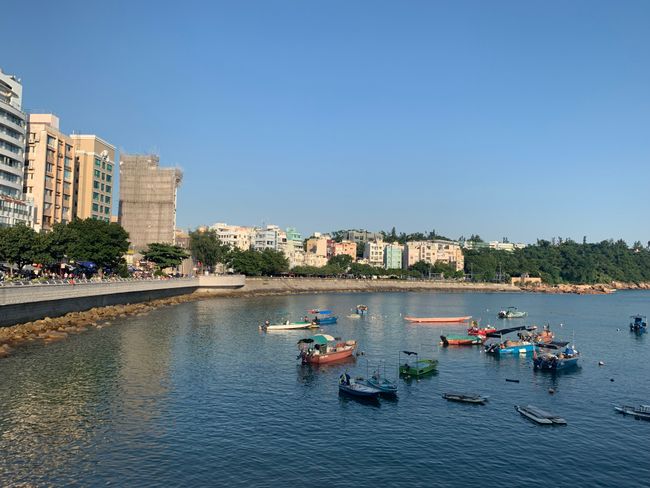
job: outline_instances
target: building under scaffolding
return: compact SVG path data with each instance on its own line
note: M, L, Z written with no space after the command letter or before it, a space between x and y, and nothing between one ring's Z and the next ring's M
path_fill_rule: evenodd
M132 249L136 252L146 251L148 243L175 243L176 213L177 190L182 180L182 172L176 168L159 168L159 157L155 155L137 155L121 154L119 167L120 179L119 222L129 234Z

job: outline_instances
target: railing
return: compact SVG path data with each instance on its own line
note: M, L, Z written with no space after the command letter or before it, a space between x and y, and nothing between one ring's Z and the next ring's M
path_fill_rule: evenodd
M180 281L195 282L199 280L195 277L173 278L174 277L166 278L153 277L143 278L130 278L113 277L101 279L86 279L82 278L66 279L49 279L44 281L40 280L24 280L0 281L0 287L22 287L49 286L92 285L116 283L137 283L157 281L165 281L169 280Z

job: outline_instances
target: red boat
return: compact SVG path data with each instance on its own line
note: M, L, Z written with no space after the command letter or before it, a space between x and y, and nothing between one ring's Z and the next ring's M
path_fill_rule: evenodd
M446 323L444 324L453 323L458 323L465 322L471 319L471 316L455 317L412 317L406 316L404 319L412 323Z
M497 328L489 325L485 327L479 327L477 322L473 320L471 327L467 329L468 335L476 336L480 336L485 338L488 333L496 332Z
M353 354L357 344L355 340L340 341L340 339L324 334L319 334L310 338L302 339L297 343L300 350L299 358L302 360L302 364L322 364L341 360L349 357Z

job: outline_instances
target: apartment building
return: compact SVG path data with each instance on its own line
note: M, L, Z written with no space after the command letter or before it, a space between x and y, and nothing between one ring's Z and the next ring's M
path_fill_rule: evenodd
M253 244L253 249L257 251L262 251L266 249L270 249L283 252L286 248L287 244L287 235L281 228L276 225L267 225L266 227L258 229L257 228Z
M225 223L216 223L209 228L214 230L220 242L229 246L234 249L238 249L243 251L251 249L255 240L257 229L258 228L252 227L229 225Z
M382 240L384 236L380 233L376 232L371 232L364 230L347 230L345 236L345 240L354 242L357 244L365 244L366 242L373 241Z
M317 232L311 237L306 241L305 249L307 254L311 254L323 257L327 259L328 257L328 250L329 242L332 239L327 235L322 234Z
M28 121L28 143L27 160L24 175L24 183L25 193L34 200L34 230L39 231L50 231L55 223L68 223L74 218L73 209L75 169L75 153L72 139L60 131L58 117L53 114L30 114Z
M334 242L332 245L332 256L347 255L351 257L353 261L356 261L357 255L357 244L354 242L345 240L341 242Z
M386 269L402 269L402 262L403 246L399 244L395 243L389 243L384 245L383 254L383 264Z
M111 218L114 201L115 175L115 147L104 140L94 135L70 135L74 147L75 155L74 173L75 177L73 211L73 215L81 219L92 218L109 222Z
M380 267L384 267L384 244L382 240L376 240L374 241L366 242L364 246L364 252L363 257L371 266Z
M404 247L403 258L403 267L407 268L420 261L423 261L430 264L434 264L440 262L452 265L458 271L464 269L464 258L461 247L457 242L440 240L434 240L432 241L415 241L407 242Z
M24 196L24 177L26 130L26 117L22 110L22 85L19 79L12 75L7 75L0 70L0 226L13 226L18 224L33 225L33 209L31 198Z

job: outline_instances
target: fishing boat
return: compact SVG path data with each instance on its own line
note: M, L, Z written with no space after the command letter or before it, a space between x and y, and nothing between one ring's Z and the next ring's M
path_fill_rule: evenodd
M480 327L477 321L472 321L470 326L467 330L468 335L482 336L485 338L488 333L492 333L497 331L496 327L489 325L485 327Z
M456 345L478 345L482 344L485 340L485 336L475 335L453 334L446 335L440 335L443 346Z
M508 340L498 343L493 343L485 346L485 352L489 354L494 354L498 356L512 354L525 354L532 353L535 349L535 344L531 342L518 340Z
M453 317L417 317L405 316L404 319L412 323L460 323L465 322L471 319L471 316Z
M506 319L523 318L529 314L526 312L518 311L516 307L509 307L506 309L498 312L498 318Z
M311 320L312 323L318 326L323 325L329 325L336 324L338 317L333 315L333 313L331 310L321 309L312 309L307 312L311 314L314 314L314 316ZM309 318L305 317L307 320Z
M401 351L399 359L398 357L399 365L399 374L403 376L412 377L418 377L433 373L437 367L438 361L434 359L420 359L417 352L407 351ZM407 356L407 360L403 363L401 362L401 353L404 353ZM408 359L412 356L416 356L414 360Z
M367 315L368 311L368 307L365 305L364 305L361 304L356 306L356 314L361 316L363 315Z
M298 347L300 351L298 358L302 360L302 364L322 364L341 360L352 356L357 345L356 341L352 340L342 341L338 338L325 334L317 334L310 338L305 338L298 341Z
M650 405L628 406L630 405L614 405L614 409L618 412L625 415L631 415L639 419L650 420Z
M530 405L524 406L515 405L515 409L523 416L539 424L548 425L556 424L557 425L566 425L567 423L565 419L534 406Z
M632 321L630 324L630 331L638 333L643 333L647 331L647 321L646 316L642 315L634 315L630 317Z
M372 376L368 376L368 379L365 381L368 386L379 389L383 395L396 395L398 388L397 383L386 378L385 367L385 362L383 365L384 372L381 374L378 367L373 373ZM369 372L369 362L367 362L367 368Z
M488 396L482 396L478 394L473 394L451 393L443 393L442 396L446 400L458 402L478 404L485 404L488 400Z
M541 370L556 371L569 369L577 366L581 354L572 346L565 344L564 350L556 352L552 352L548 351L538 355L536 351L534 351L533 363L536 370ZM559 349L564 346L558 346L552 343L550 344L540 344L539 347L554 349Z
M543 330L539 332L536 331L536 326L530 326L526 332L520 332L517 334L520 340L532 342L536 344L545 344L552 343L555 337L553 332L550 330L550 326L548 324L543 326Z
M377 398L381 392L381 390L363 383L351 378L347 372L340 375L338 387L340 392L352 396L366 398Z

